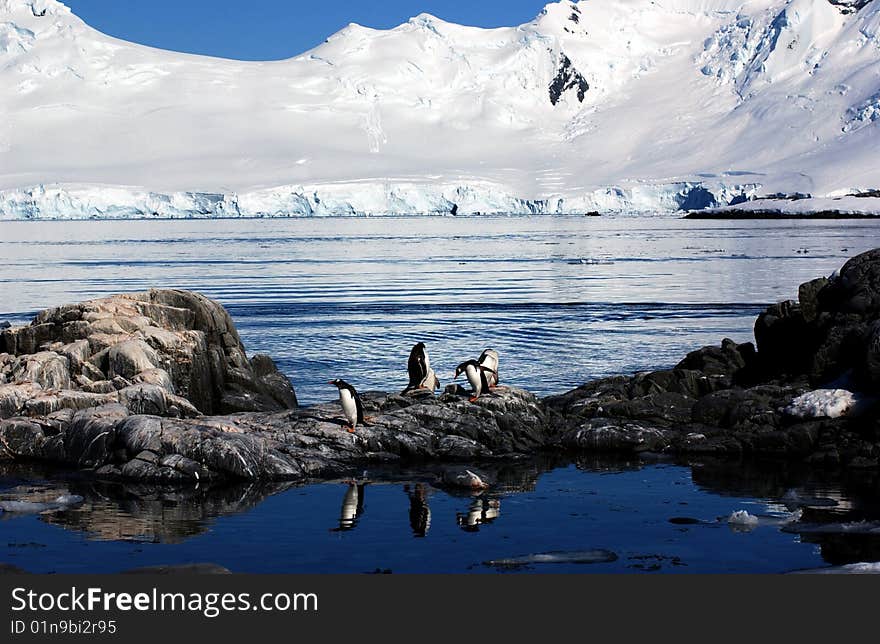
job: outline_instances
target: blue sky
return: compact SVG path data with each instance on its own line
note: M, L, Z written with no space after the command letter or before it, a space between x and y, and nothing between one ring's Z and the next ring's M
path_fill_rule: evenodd
M121 2L117 0L62 0L80 17L98 30L123 39L172 50L249 60L272 60L294 56L322 42L325 38L351 22L377 28L390 28L424 11L452 22L489 27L516 25L533 19L549 0L479 0L475 2L456 0L331 0L291 1L265 0L260 2L237 0L142 0Z

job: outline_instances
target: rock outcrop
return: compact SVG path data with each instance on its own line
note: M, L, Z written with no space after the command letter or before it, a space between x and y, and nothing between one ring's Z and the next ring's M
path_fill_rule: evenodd
M549 413L562 428L562 444L572 449L726 454L765 453L796 455L817 464L877 467L880 456L880 411L875 399L880 391L880 248L852 258L836 275L802 284L798 300L774 304L758 317L755 327L756 343L737 344L726 339L720 347L706 347L688 355L673 369L594 381L568 393L544 400Z
M39 313L30 325L0 331L0 419L16 416L46 416L66 410L80 410L118 403L130 412L183 417L243 411L275 411L297 407L294 389L268 356L256 356L249 361L230 316L221 305L199 294L176 290L153 290L53 308Z
M494 396L482 397L477 404L469 403L466 396L445 393L442 397L367 393L362 396L367 411L374 419L355 434L346 432L338 404L334 403L276 413L247 413L191 418L174 418L136 414L117 402L82 410L66 409L49 415L0 421L0 446L9 457L59 462L91 470L101 477L174 482L190 480L205 481L219 478L285 480L338 476L369 463L376 464L421 461L467 462L514 458L540 450L548 444L544 412L538 399L527 392L510 388Z

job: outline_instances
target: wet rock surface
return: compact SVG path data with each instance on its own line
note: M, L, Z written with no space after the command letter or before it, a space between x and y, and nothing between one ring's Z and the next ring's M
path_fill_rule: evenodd
M838 274L801 285L798 300L771 305L755 322L756 344L727 341L692 352L672 369L601 379L543 401L521 389L501 388L471 404L467 392L456 387L440 396L417 391L404 395L373 392L362 394L369 422L348 434L338 402L298 409L293 388L267 355L248 359L227 311L207 298L183 291L153 291L56 308L40 313L30 326L5 329L0 338L0 458L57 462L106 478L171 483L225 479L298 480L348 475L364 464L453 463L467 464L518 459L543 451L705 454L726 456L754 453L790 456L815 466L877 468L880 461L880 420L875 399L880 383L880 248L851 259ZM473 468L450 468L443 477L450 486L476 489L487 483ZM835 391L853 404L835 405ZM833 418L822 409L846 410ZM798 407L797 400L823 402Z
M510 388L471 404L466 397L448 394L439 397L368 393L361 395L371 422L353 434L346 431L339 405L334 403L275 413L246 413L190 418L174 418L133 413L118 402L49 417L13 418L0 421L0 445L8 457L64 463L91 470L100 477L168 482L203 481L221 478L292 480L331 476L354 471L359 465L424 461L463 462L516 458L547 446L546 420L539 400L527 392Z

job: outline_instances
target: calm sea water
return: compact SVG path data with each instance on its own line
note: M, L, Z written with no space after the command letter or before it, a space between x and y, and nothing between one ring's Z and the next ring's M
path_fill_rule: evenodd
M852 255L880 244L880 222L700 222L661 217L516 217L13 223L0 221L0 318L20 323L41 308L119 292L161 287L196 289L224 303L233 315L249 352L269 352L293 381L302 403L330 400L335 395L323 382L342 376L361 389L397 390L406 384L406 359L412 343L425 341L441 380L447 383L456 364L490 346L500 351L502 379L543 395L563 391L598 376L671 366L691 349L727 338L751 340L754 317L769 302L795 297L799 283L836 270ZM878 488L794 470L781 482L778 467L736 466L716 480L686 463L614 463L601 461L541 463L509 475L517 482L488 497L454 497L432 486L426 473L367 472L357 520L339 523L349 485L332 483L303 487L249 486L220 489L184 489L99 485L60 474L9 468L0 473L0 498L71 491L86 497L83 507L44 516L0 516L0 560L34 571L113 571L152 564L208 560L240 572L325 571L494 571L482 561L546 551L608 549L618 556L610 563L537 565L524 569L563 571L773 571L880 558L872 537L850 537L845 547L811 542L779 529L789 509L778 502L788 492L837 500L834 511L872 518ZM732 531L725 518L738 509L768 516L752 532ZM421 535L414 517L424 516L428 506L431 526Z

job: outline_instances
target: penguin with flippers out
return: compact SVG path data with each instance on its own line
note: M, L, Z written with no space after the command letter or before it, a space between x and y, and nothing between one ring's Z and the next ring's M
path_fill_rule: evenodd
M439 389L440 385L439 381L430 365L430 361L426 347L424 343L419 342L412 348L408 362L408 366L409 384L402 393L405 394L411 391L418 390L425 390L434 391Z
M487 349L482 352L480 357L477 361L481 368L487 371L486 379L490 389L496 389L499 385L499 353L493 349Z

